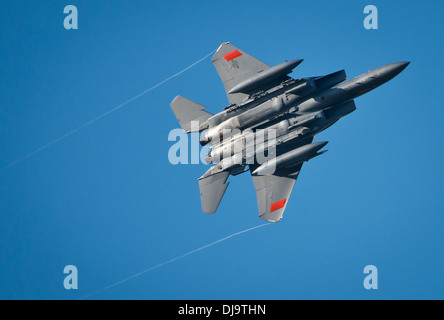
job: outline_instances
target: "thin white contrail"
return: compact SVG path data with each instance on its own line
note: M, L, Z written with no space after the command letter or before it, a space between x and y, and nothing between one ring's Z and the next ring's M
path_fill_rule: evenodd
M236 236L264 226L270 225L272 223L267 223L260 225L240 231L223 238L201 247L193 250L164 262L149 268L145 270L128 277L124 279L107 286L93 293L87 295L81 298L82 300L122 284L149 272L164 266L171 263L175 262L188 256L195 253L210 247L216 244L224 241Z
M190 69L204 60L214 53L217 50L213 50L213 51L184 69L160 82L155 85L131 98L108 111L87 122L82 125L59 137L53 140L37 149L10 163L4 167L0 169L0 174L7 169L12 167L21 162L40 152L45 149L57 143L87 127L91 125L101 119L120 109L135 100L139 98L160 86L172 79L180 75Z

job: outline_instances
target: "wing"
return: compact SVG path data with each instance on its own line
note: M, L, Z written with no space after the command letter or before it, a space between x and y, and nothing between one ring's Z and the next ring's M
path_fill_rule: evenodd
M230 94L228 93L234 86L258 73L270 68L270 66L251 56L228 42L222 44L218 49L212 59L212 61L222 81L229 100L230 104L238 104L249 96L243 93L238 93Z
M297 178L302 167L302 163L290 169L279 170L273 175L258 176L252 175L253 182L256 190L259 214L259 218L273 222L276 222L281 220L289 199ZM250 168L251 172L253 172L254 168Z
M300 163L296 165L279 169L275 171L273 175L266 175L260 176L251 174L256 191L259 214L259 218L273 222L276 222L281 220L295 183L302 167L303 163ZM281 154L313 142L314 137L311 136L293 143L287 142L285 147L280 150ZM250 165L250 173L254 172L258 166L256 163L255 165Z

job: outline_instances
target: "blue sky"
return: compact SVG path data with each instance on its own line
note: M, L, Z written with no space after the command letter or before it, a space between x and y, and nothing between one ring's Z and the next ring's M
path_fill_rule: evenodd
M282 221L232 238L92 296L96 299L385 299L444 298L443 181L443 108L439 93L443 69L442 14L444 4L440 1L157 1L56 1L4 1L0 13L0 148L0 169L115 107L197 61L227 40L270 65L297 58L305 59L291 76L317 76L344 69L350 78L390 62L411 61L410 66L391 82L356 100L357 110L315 138L329 141L328 153L305 164ZM248 174L230 178L231 183L215 216L201 213L197 180L208 168L204 165L170 165L168 133L179 126L168 104L178 93L206 106L214 114L228 104L224 90L209 58L195 67L95 123L0 172L0 299L79 299L130 276L245 229L260 225L253 183ZM363 9L368 3L378 6L379 30L365 30ZM79 9L79 30L65 30L63 8L70 3ZM79 272L79 290L64 290L64 266L76 265ZM379 272L379 290L364 290L364 266L375 265Z

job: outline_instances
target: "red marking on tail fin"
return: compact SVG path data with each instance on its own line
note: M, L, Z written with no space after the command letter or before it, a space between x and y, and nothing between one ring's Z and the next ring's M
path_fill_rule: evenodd
M242 55L243 54L236 50L233 51L224 55L223 57L224 57L226 61L229 61L238 57Z
M270 212L272 212L278 210L284 207L285 203L286 203L286 199L282 199L282 200L276 202L272 204L271 203Z

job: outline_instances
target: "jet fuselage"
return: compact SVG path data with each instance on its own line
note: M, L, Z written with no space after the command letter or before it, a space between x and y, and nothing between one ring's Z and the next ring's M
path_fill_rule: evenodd
M214 164L198 179L202 208L202 212L215 213L228 186L227 178L249 170L256 190L259 218L275 222L282 218L291 193L303 163L326 152L321 150L328 142L313 142L314 135L327 129L341 118L356 110L354 99L389 81L406 68L409 62L392 63L370 71L347 81L344 70L319 77L293 79L287 75L303 60L290 60L273 67L266 64L227 42L220 45L213 57L212 61L223 83L230 105L221 112L213 114L205 110L205 107L182 96L177 96L170 105L185 133L202 132L199 143L210 146L210 150L205 159L208 164Z

